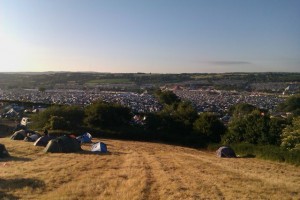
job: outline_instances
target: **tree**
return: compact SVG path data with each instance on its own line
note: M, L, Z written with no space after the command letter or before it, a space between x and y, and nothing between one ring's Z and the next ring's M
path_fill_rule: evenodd
M224 135L222 139L224 144L228 144L235 143L244 142L245 140L244 135L245 137L246 127L246 122L245 118L236 118L234 117L230 122L229 124L227 133Z
M244 137L247 142L254 144L268 144L268 143L269 123L270 119L269 117L260 112L261 111L255 110L257 111L254 111L246 117L246 129Z
M175 103L179 103L180 101L179 97L171 91L163 91L159 90L155 92L155 96L157 97L159 102L164 105L171 105Z
M212 113L202 113L194 123L193 127L195 133L202 136L204 140L205 140L208 142L213 142L215 143L220 142L221 138L221 136L225 133L226 129L226 128L223 123L219 120L218 116Z
M46 129L59 130L69 130L70 126L70 123L65 120L64 117L55 116L51 116L49 120L48 121L48 122L45 127Z
M282 138L281 145L283 147L290 150L300 150L300 117L297 117L293 119L292 125L288 125L283 131L281 138Z
M121 126L126 125L128 125L130 120L132 119L132 115L129 108L118 105L120 104L107 103L100 101L98 101L88 106L85 110L85 123L89 126L95 128L109 128Z
M280 145L281 141L281 135L288 122L287 121L286 119L280 118L271 118L269 124L269 135L268 140L269 144Z
M171 134L176 135L174 134L181 135L187 135L191 133L193 126L193 124L197 117L197 113L193 106L188 102L178 102L180 103L176 103L169 105L165 105L164 108L160 112L156 113L148 113L146 116L145 125L146 129L154 131L154 130L157 131Z
M230 106L229 113L233 116L242 116L248 114L249 114L253 111L258 109L254 106L250 104L244 103L240 103L235 105L231 107Z
M231 143L246 142L254 144L272 144L272 143L276 138L275 134L280 134L277 132L275 133L274 129L271 136L270 131L270 121L271 121L269 116L262 113L258 110L254 110L249 114L242 116L235 116L229 124L228 128L228 132L224 137L223 139L224 143ZM275 124L274 127L272 128L275 128Z
M190 102L178 102L180 103L175 103L170 105L166 105L160 113L161 114L165 115L169 115L178 120L183 122L188 125L192 125L193 123L196 119L198 115L197 116L197 112Z
M187 125L192 125L197 118L198 116L197 112L190 102L180 102L176 107L176 112L174 112L174 116L176 117L182 121Z
M158 131L162 129L162 121L161 116L157 113L147 113L146 115L145 124L145 128L148 130L154 131Z
M34 114L31 116L32 120L32 124L29 126L32 128L43 128L48 124L49 126L49 121L52 116L62 117L69 125L70 129L75 129L83 125L84 114L84 110L81 107L77 106L52 106L48 108L45 111Z

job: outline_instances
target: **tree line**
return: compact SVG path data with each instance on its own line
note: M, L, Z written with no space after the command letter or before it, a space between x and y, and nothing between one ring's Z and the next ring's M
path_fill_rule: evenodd
M248 104L238 104L229 109L229 114L231 118L230 122L226 125L220 120L218 115L214 113L198 113L190 102L183 101L170 91L161 91L159 90L155 92L155 96L164 107L161 111L153 113L143 113L138 115L143 119L141 123L136 123L133 119L134 114L128 107L124 107L118 104L96 101L87 107L73 106L52 106L42 112L32 115L32 120L31 129L63 130L73 132L88 130L96 132L94 134L108 132L112 136L117 136L130 139L147 139L163 141L198 147L203 147L212 143L225 144L229 145L243 143L258 145L271 145L290 150L300 150L300 119L299 115L300 103L300 96L296 95L289 98L282 104L278 106L279 111L291 113L289 117L285 118L278 116L271 116L267 111Z

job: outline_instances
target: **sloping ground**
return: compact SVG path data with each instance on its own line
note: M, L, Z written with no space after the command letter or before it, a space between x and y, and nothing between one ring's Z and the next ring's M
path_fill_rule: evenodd
M89 153L90 145L83 145L84 151L80 153L64 154L49 154L42 152L43 147L36 147L31 143L20 141L14 141L4 138L0 142L5 145L13 158L0 160L0 197L10 199L116 199L120 200L125 199L216 199L300 199L300 168L290 165L251 158L223 159L217 158L213 152L206 152L193 149L162 144L113 140L103 140L108 146L110 153L101 155Z

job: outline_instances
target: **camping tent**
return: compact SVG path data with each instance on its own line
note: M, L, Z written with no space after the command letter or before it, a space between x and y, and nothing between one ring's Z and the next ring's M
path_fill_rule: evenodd
M98 143L93 144L91 150L93 152L99 152L106 153L107 151L107 147L105 143L101 142L96 142Z
M229 147L225 146L223 146L219 148L216 152L217 156L220 157L235 158L236 156L235 152L234 151L234 150Z
M42 136L37 133L34 133L30 135L25 137L24 140L25 141L31 142L35 142L37 139L41 137Z
M46 135L44 136L43 136L39 138L38 138L34 144L36 146L42 146L46 147L49 141L53 139L55 139L55 137L53 136Z
M9 156L9 154L4 145L2 144L0 144L0 158L4 158Z
M16 131L10 138L10 139L15 140L24 140L24 139L26 136L26 131L24 130L18 130L20 131Z
M74 138L71 137L67 135L66 135L50 140L44 150L45 152L58 153L67 153L80 151L81 149L79 142Z
M75 138L81 143L91 143L92 137L93 136L89 133L86 133L82 135Z

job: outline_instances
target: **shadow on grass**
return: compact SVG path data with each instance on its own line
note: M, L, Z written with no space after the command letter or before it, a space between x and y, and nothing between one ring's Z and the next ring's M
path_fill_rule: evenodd
M0 177L0 188L6 190L11 190L20 189L25 187L29 187L33 189L41 188L45 188L45 182L37 179L29 178L24 178L6 179L1 179Z
M28 178L24 178L6 179L1 179L0 177L0 195L1 199L19 199L19 198L10 194L6 194L5 191L8 190L12 190L21 189L27 187L29 187L33 189L42 188L42 189L45 188L45 184L43 181L36 179Z
M96 155L104 156L105 155L115 155L115 151L114 153L110 152L103 153L101 152L94 152L87 150L83 150L79 151L76 153L80 154Z
M86 150L81 150L83 151L76 152L80 154L93 155L98 155L102 156L113 155L122 155L127 154L129 153L119 152L114 152L116 151L112 152L109 152L109 151L105 153L101 152L94 152Z
M256 156L252 154L247 154L245 155L239 156L236 158L255 158Z
M18 197L8 194L5 193L0 191L0 198L4 200L15 200L20 199Z
M8 162L9 161L25 161L25 162L33 160L30 158L18 157L12 156L8 156L10 157L2 158L1 157L0 161Z

